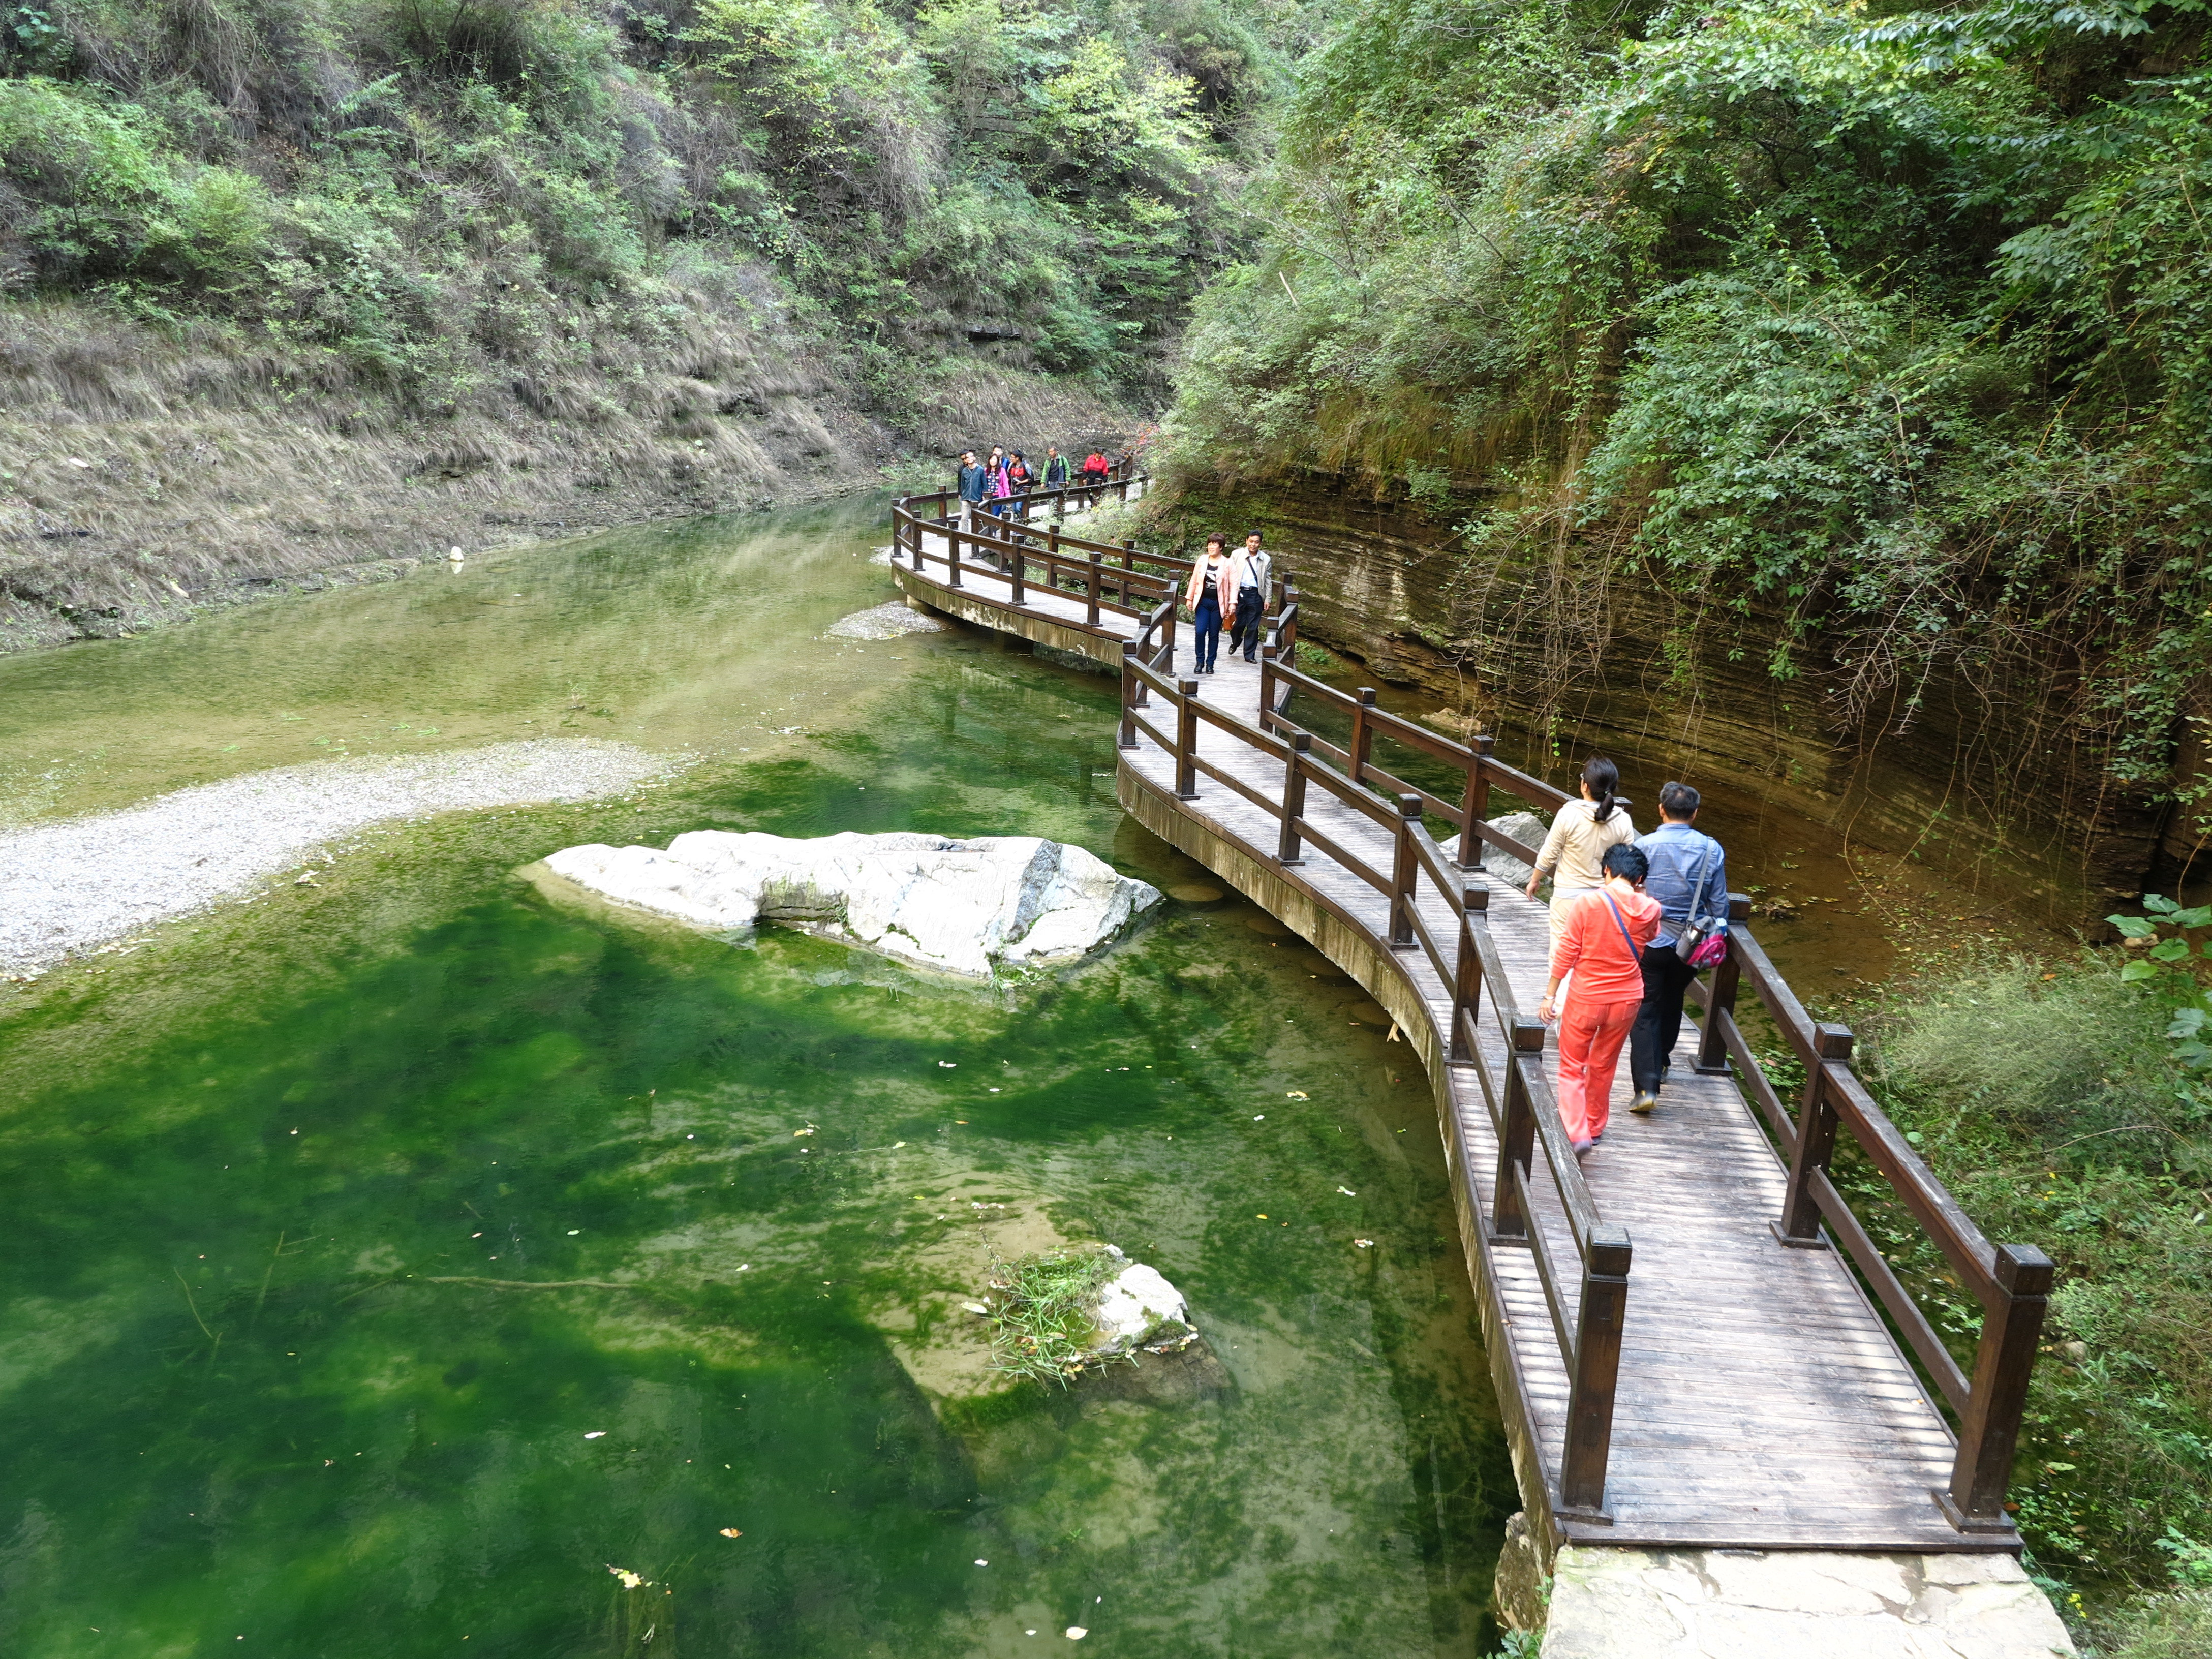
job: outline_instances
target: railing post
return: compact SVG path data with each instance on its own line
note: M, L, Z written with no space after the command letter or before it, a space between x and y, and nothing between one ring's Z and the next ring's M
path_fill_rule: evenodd
M1287 866L1303 864L1298 826L1303 817L1306 786L1305 765L1311 742L1310 735L1301 732L1291 736L1286 757L1283 811L1278 849L1278 862Z
M1131 750L1138 746L1135 710L1143 685L1135 671L1140 646L1138 641L1131 639L1121 643L1121 716L1117 743L1119 748Z
M1194 756L1198 720L1196 712L1198 682L1194 679L1179 680L1176 759L1176 793L1178 799L1196 799Z
M1125 539L1122 544L1122 569L1133 571L1135 554L1135 544L1133 539Z
M1272 730L1273 722L1273 688L1278 655L1277 647L1264 644L1260 650L1260 671L1259 725L1262 731Z
M1740 963L1732 941L1728 953L1714 970L1706 1000L1706 1012L1693 1068L1700 1075L1729 1075L1731 1068L1719 1015L1726 1012L1732 1019L1740 975ZM1747 920L1751 903L1747 894L1729 894L1729 918L1732 927Z
M1025 596L1026 556L1025 545L1018 542L1011 550L1011 562L1009 568L1010 604L1015 606L1023 605Z
M1811 1184L1815 1174L1826 1175L1831 1161L1838 1123L1838 1114L1827 1097L1826 1063L1831 1060L1849 1062L1855 1036L1846 1026L1824 1023L1816 1025L1814 1032L1814 1060L1810 1067L1798 1117L1797 1131L1781 1218L1771 1224L1775 1237L1783 1244L1796 1248L1825 1249L1826 1242L1820 1236L1820 1208Z
M894 541L891 551L891 562L896 564L903 548L910 521L909 504L911 498L902 495L896 501L893 519Z
M1529 1169L1534 1133L1533 1103L1522 1067L1532 1056L1540 1064L1547 1029L1542 1020L1516 1014L1510 1032L1510 1048L1506 1057L1504 1087L1504 1116L1499 1134L1491 1234L1493 1238L1519 1240L1526 1237L1528 1225L1514 1178L1516 1169L1524 1172Z
M1102 554L1094 550L1090 553L1089 559L1086 622L1094 628L1100 623L1101 570Z
M1448 1061L1453 1064L1473 1064L1478 1058L1470 1032L1480 1018L1482 968L1474 937L1476 918L1486 913L1489 890L1486 882L1478 878L1465 878L1462 882L1460 936L1458 943L1450 1028L1447 1047Z
M1470 743L1475 755L1469 767L1462 805L1462 823L1455 860L1462 869L1476 869L1481 865L1483 845L1477 826L1481 822L1488 803L1487 763L1494 750L1495 738L1486 735L1474 735Z
M962 586L960 575L960 548L963 532L957 530L948 530L947 539L948 582L951 586L957 589Z
M1591 1229L1584 1262L1577 1341L1560 1478L1564 1510L1586 1520L1601 1518L1632 1251L1630 1238L1625 1228L1601 1224Z
M2033 1246L1999 1243L1995 1251L1996 1302L1986 1307L1967 1402L1960 1416L1957 1453L1949 1488L1934 1492L1939 1506L1955 1528L1966 1532L2005 1532L2013 1528L2003 1505L2055 1267L2045 1253Z
M1372 732L1368 722L1368 711L1376 704L1376 692L1372 687L1358 688L1348 750L1348 774L1354 784L1363 784L1364 768L1369 763L1372 742Z
M1279 630L1279 637L1285 665L1295 668L1297 618L1293 613L1289 618L1288 623ZM1278 615L1294 612L1299 603L1299 590L1286 582L1284 591L1282 609Z
M1393 949L1409 950L1415 945L1414 911L1418 896L1419 867L1412 830L1419 823L1423 809L1422 797L1415 793L1403 793L1397 797L1400 816L1395 832L1395 852L1389 922L1390 943Z

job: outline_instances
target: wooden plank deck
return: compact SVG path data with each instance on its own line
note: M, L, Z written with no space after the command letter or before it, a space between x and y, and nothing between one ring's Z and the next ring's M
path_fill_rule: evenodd
M1694 1073L1695 1027L1686 1024L1657 1113L1632 1116L1626 1054L1614 1085L1612 1124L1583 1171L1606 1224L1626 1227L1634 1245L1604 1503L1609 1525L1561 1516L1558 1486L1570 1385L1531 1251L1468 1227L1469 1263L1483 1297L1502 1405L1516 1416L1523 1499L1560 1540L1594 1544L1959 1552L2018 1550L2017 1535L1962 1533L1946 1521L1932 1494L1950 1480L1954 1437L1838 1251L1784 1248L1768 1229L1782 1208L1787 1173L1733 1079ZM1407 981L1431 1029L1412 1036L1428 1054L1466 1215L1490 1215L1498 1153L1478 1068L1442 1064L1452 1000L1423 951L1389 953L1385 895L1313 849L1295 869L1274 862L1278 820L1201 773L1195 800L1176 799L1173 755L1140 732L1137 748L1119 751L1123 800L1174 815L1176 840L1233 881L1239 866L1292 886L1358 933ZM1534 1011L1547 976L1547 910L1504 884L1492 883L1486 922L1522 1011ZM1305 817L1325 835L1387 876L1391 841L1372 821L1314 787ZM1197 754L1269 799L1281 799L1282 763L1201 722ZM1219 673L1199 679L1201 700L1250 723L1258 716L1258 670L1229 656L1224 643ZM1565 1214L1538 1159L1534 1221L1554 1262L1576 1261ZM1023 607L1041 620L1081 622L1082 599L1036 590ZM1422 915L1435 938L1456 939L1457 921L1425 886ZM1492 1072L1503 1075L1504 1034L1487 1016L1480 1036ZM1097 656L1105 660L1135 624L1107 617ZM927 604L931 581L900 567L902 586ZM1188 632L1180 635L1176 675L1190 663ZM1173 715L1156 700L1150 717L1164 729ZM1577 1275L1565 1274L1571 1326ZM1005 584L984 583L1003 606Z

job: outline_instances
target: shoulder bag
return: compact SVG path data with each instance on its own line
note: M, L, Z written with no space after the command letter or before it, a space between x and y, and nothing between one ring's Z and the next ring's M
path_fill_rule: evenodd
M1676 944L1684 963L1695 972L1717 965L1727 955L1728 921L1725 914L1717 916L1706 913L1707 895L1706 882L1712 862L1710 854L1701 866L1699 880L1690 907L1690 915Z

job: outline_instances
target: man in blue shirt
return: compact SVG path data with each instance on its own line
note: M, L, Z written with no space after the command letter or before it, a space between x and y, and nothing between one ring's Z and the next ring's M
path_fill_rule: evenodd
M963 451L957 480L957 489L962 505L961 522L963 529L972 529L975 508L986 500L988 482L986 469L977 463L974 451Z
M1656 1108L1662 1075L1681 1028L1685 990L1695 975L1677 947L1681 932L1693 916L1725 915L1727 888L1723 849L1717 841L1692 827L1701 800L1698 791L1686 784L1670 781L1658 792L1662 824L1634 842L1650 864L1644 890L1663 907L1658 934L1642 953L1643 1000L1631 1034L1632 1112L1647 1115Z

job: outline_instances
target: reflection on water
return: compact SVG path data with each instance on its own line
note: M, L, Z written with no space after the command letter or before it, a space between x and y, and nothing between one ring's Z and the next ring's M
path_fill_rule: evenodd
M712 520L483 556L454 571L430 567L397 584L280 599L137 637L0 658L0 823L110 807L212 778L339 755L414 752L549 734L616 737L662 750L737 750L768 743L780 727L819 724L853 695L880 687L908 655L902 648L813 639L832 620L882 598L888 584L867 556L884 538L881 503L860 499L779 514Z
M306 704L332 718L401 695L376 660L431 664L441 720L481 738L579 672L636 686L617 733L725 751L640 801L463 817L402 830L311 892L175 927L120 966L58 973L0 1026L0 1200L18 1224L0 1273L1 1651L200 1651L556 1655L1021 1654L1078 1625L1105 1651L1466 1656L1487 1650L1486 1591L1502 1517L1517 1504L1486 1377L1426 1083L1355 986L1240 902L1184 905L1088 969L1011 994L928 979L775 929L738 945L552 905L514 872L559 845L720 824L796 834L902 828L1059 835L1164 885L1197 872L1123 818L1112 801L1112 687L958 635L845 648L812 638L830 617L882 598L882 577L793 514L786 594L757 520L746 564L706 528L551 552L566 570L628 570L647 592L617 605L579 573L524 647L438 592L369 591L217 622L199 637L270 657L295 687L344 639L316 608L366 600L362 652ZM989 1387L964 1301L991 1257L1056 1239L1109 1239L1158 1266L1188 1294L1217 1364L1184 1376L1112 1376L1062 1394ZM206 775L161 759L161 732L210 686L254 684L251 665L191 657L187 630L149 644L180 653L168 676L70 651L44 659L46 736L67 728L61 663L88 662L109 757L70 805ZM744 722L805 693L811 732L763 758ZM683 673L625 650L630 626L690 656ZM477 672L424 639L458 629Z

